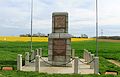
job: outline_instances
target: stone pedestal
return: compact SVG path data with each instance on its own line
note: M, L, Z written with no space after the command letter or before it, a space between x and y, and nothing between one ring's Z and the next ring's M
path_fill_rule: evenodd
M64 12L55 12L54 14L53 12L52 19L52 32L53 33L49 34L48 45L49 45L48 48L48 60L51 61L52 61L53 65L61 65L66 63L70 61L71 55L71 37L73 37L69 34L68 33L68 13Z

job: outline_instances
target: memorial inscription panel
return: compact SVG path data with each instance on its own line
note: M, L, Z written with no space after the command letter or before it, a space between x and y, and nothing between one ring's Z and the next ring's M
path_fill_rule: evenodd
M56 56L65 56L66 54L66 40L64 39L54 39L53 42L53 55Z

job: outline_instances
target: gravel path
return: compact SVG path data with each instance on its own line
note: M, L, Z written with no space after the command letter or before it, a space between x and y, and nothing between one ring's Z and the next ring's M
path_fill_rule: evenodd
M110 62L120 67L120 62L119 62L115 60L107 60Z

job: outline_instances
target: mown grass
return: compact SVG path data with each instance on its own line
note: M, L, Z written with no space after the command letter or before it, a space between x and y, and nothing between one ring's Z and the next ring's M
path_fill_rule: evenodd
M0 67L5 66L13 66L16 70L16 60L17 54L22 54L24 58L24 53L30 51L30 42L0 42ZM120 67L118 67L111 63L106 60L107 59L114 59L120 61L120 43L118 42L119 43L109 42L99 42L99 48L100 64L100 73L103 74L106 70L117 71L120 75ZM91 52L95 54L96 53L96 49L95 45L96 45L95 41L82 41L80 42L72 42L72 49L73 47L76 51L76 56L82 57L83 55L83 49L87 49ZM51 74L53 75L45 74L41 74L28 72L12 71L6 72L8 71L0 71L0 75L2 72L3 76L12 77L12 76L16 77L30 77L36 76L34 77L39 77L39 75L43 77L60 77L63 75L54 74L55 75ZM33 49L39 48L43 48L43 56L47 56L47 51L48 43L46 42L33 42ZM81 76L81 77L85 76L83 77L98 77L95 75L64 75L62 76L65 77L69 77L67 76L73 77L73 76L77 77ZM104 76L105 75L99 75L101 76L108 77L108 75ZM20 76L19 75L19 74L23 74ZM25 75L28 74L28 76ZM9 76L10 74L11 76ZM110 77L112 77L111 75Z
M112 42L99 42L99 52L98 50L99 56L101 56L105 58L111 59L120 60L120 55L119 57L120 53L120 42L116 43ZM82 41L80 42L73 42L72 44L72 48L76 49L76 55L81 56L83 53L83 49L87 49L88 50L95 54L96 52L96 42L94 41Z
M109 75L96 75L90 74L86 75L76 74L53 74L41 73L33 72L29 72L15 71L0 71L0 77L117 77L119 76Z

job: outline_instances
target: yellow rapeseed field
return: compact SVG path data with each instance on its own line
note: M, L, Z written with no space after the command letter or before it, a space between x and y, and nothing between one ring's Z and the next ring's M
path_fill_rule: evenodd
M31 38L30 37L26 37L12 36L0 36L0 41L11 41L11 42L15 41L19 41L26 42L31 40ZM32 41L35 42L48 42L48 37L32 37ZM71 41L77 41L75 42L80 41L93 40L95 40L95 38L72 38Z

